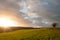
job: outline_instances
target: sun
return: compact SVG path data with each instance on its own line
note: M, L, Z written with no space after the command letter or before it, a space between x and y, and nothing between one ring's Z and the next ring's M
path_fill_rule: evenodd
M14 21L4 17L1 17L0 20L0 26L4 27L15 26L16 25Z

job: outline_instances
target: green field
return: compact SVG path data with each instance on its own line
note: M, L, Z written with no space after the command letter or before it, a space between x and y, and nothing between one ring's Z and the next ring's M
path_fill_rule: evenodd
M30 29L18 30L11 32L0 33L0 40L60 40L60 29L54 28L56 29L52 28L42 28L40 29Z

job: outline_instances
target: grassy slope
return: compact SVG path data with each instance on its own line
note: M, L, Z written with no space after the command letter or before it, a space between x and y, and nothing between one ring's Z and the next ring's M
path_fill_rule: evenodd
M43 28L39 29L25 29L27 30L23 29L25 30L20 30L12 32L2 33L0 33L0 40L60 40L60 30L56 29Z

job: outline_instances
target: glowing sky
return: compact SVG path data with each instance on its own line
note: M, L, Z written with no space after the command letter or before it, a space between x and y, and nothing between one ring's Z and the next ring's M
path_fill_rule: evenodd
M11 19L14 19L19 25L23 25L23 26L51 26L51 24L52 22L57 22L59 27L60 26L60 0L0 0L0 13L1 15L0 16L2 15L4 16L4 15L9 16L9 17L13 17ZM7 12L5 13L5 12ZM3 15L3 14L5 14Z

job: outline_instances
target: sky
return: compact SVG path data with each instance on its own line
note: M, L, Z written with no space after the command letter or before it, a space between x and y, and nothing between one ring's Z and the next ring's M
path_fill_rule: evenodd
M51 27L51 24L54 22L58 23L58 28L60 25L60 0L0 0L0 13L1 15L0 16L5 16L9 17L17 22L18 24L22 26L33 27L43 27L41 26L47 27Z

